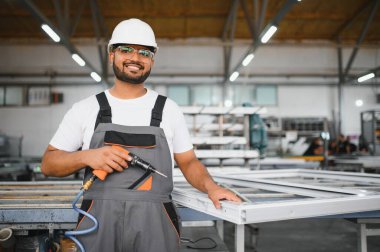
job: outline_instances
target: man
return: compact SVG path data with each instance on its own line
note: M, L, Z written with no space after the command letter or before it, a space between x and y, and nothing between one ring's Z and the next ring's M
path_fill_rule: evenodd
M312 142L308 148L304 153L303 156L314 156L323 155L324 148L323 147L323 143L321 138L317 137L312 140Z
M180 239L178 218L170 196L173 186L172 175L173 161L175 160L186 178L195 188L207 193L217 209L221 207L219 200L224 199L239 202L240 200L235 194L215 184L205 168L195 156L183 115L175 103L151 90L144 88L144 83L149 75L154 62L154 54L158 49L153 31L149 25L138 19L130 19L121 22L115 27L109 45L109 59L112 64L115 76L115 82L112 88L95 96L90 97L75 104L66 114L44 155L42 165L42 172L48 176L68 176L86 167L85 180L91 176L92 170L102 170L110 174L104 181L97 180L90 189L85 193L82 208L92 214L98 219L99 227L97 231L90 234L78 237L88 251L118 251L165 252L178 251ZM132 166L128 167L127 161L131 161L131 157L125 153L124 149L132 152L151 164L160 172L168 176L168 178ZM90 227L92 223L86 218L82 218L77 226L79 230Z

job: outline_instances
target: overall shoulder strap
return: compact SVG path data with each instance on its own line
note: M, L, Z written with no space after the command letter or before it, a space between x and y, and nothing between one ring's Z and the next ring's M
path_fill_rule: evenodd
M111 108L104 92L102 92L98 94L97 93L96 97L98 101L100 108L99 112L98 113L94 130L98 125L100 123L111 123L112 121L112 117Z
M160 127L160 124L162 120L162 116L163 110L167 97L160 95L158 95L154 106L152 110L150 126Z

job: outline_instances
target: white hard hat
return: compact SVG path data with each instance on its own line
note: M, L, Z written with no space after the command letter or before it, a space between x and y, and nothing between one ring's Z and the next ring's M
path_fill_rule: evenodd
M130 18L132 19L125 20L121 22L115 27L113 31L112 36L108 44L108 51L110 46L114 44L132 44L153 47L157 50L158 48L152 28L146 23L140 20L135 18Z

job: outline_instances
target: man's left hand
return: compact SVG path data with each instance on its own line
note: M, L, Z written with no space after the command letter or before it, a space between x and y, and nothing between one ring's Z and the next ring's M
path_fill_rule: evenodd
M218 186L214 188L216 189L209 190L208 193L208 197L210 198L214 205L217 209L221 208L220 200L227 200L237 202L242 202L242 200L234 193L224 188Z

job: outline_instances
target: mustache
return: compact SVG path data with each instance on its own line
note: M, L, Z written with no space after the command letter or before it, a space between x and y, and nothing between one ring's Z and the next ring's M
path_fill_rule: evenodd
M130 61L126 62L123 62L123 66L127 67L129 65L133 65L138 67L143 70L144 68L144 67L141 63L134 61Z

